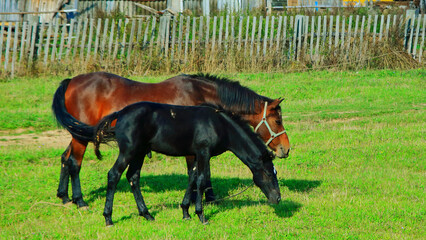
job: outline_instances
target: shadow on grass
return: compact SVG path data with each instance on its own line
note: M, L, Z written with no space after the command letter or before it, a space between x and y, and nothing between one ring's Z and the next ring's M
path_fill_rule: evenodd
M170 191L184 191L187 186L188 177L186 175L178 174L165 174L163 175L155 175L141 176L140 180L142 193L147 192L160 193ZM214 178L213 176L212 181L213 188L216 196L220 199L236 193L236 189L242 189L248 186L252 183L252 179L230 178ZM286 180L280 180L279 183L280 187L287 187L290 191L303 192L307 192L321 185L321 181L313 180L303 180L290 179ZM211 217L217 213L231 209L261 204L269 204L265 197L265 200L259 201L225 199L216 203L218 207L218 211L210 214L206 217ZM276 215L282 218L288 218L293 216L302 206L300 203L288 200L284 200L277 205L269 205L275 209ZM91 191L86 197L86 199L89 204L96 199L105 197L106 193L106 186ZM117 186L117 192L131 192L129 184L126 178L123 176L120 180ZM165 205L171 208L180 208L176 203L166 203ZM156 212L150 212L155 216Z

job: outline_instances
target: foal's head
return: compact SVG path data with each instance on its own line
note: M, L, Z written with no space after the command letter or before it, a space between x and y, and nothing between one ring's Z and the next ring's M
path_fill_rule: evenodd
M255 184L259 187L268 199L269 203L278 204L281 199L280 191L277 178L277 173L274 166L272 161L274 156L268 151L262 156L261 163L262 161L261 167L258 167L252 170L253 174L253 180Z

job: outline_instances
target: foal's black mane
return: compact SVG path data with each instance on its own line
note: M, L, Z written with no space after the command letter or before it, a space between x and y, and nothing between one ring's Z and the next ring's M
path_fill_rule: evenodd
M262 155L261 160L264 161L271 160L274 158L273 153L269 151L267 147L262 140L258 134L254 132L251 126L239 115L235 114L228 110L226 110L219 106L213 105L208 103L204 103L199 106L210 107L216 110L218 114L221 114L226 116L232 119L236 124L242 128L253 141L258 141L262 144L258 144L263 147L262 151Z
M252 90L246 87L242 86L239 82L230 80L226 78L208 74L198 73L199 74L185 75L189 77L215 84L217 87L217 92L223 106L230 111L241 113L250 114L254 114L256 110L256 105L260 106L262 102L266 101L269 103L273 101L273 100L267 97L258 94Z

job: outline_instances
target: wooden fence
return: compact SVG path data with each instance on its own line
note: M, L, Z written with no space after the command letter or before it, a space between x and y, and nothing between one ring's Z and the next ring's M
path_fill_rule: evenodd
M73 20L69 23L61 23L57 20L46 24L35 22L12 23L0 22L0 71L14 72L18 65L36 61L46 64L53 62L59 63L64 60L73 61L80 59L82 61L95 60L101 64L107 59L119 59L123 62L129 62L142 55L152 59L166 59L183 65L195 54L203 56L223 56L229 54L252 58L271 55L280 55L279 61L297 61L302 57L313 62L319 61L324 54L339 54L343 57L352 54L362 56L368 48L375 47L379 43L398 38L405 38L403 43L406 50L417 61L422 62L425 51L425 33L426 19L425 15L411 16L399 15L337 16L299 16L226 16L198 17L182 16L173 18L169 17L148 17L136 20L122 19L93 19Z

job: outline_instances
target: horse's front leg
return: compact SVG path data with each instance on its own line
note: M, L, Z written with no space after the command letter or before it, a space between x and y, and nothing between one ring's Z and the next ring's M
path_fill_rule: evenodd
M143 165L144 160L144 156L142 153L142 159L131 159L129 167L126 176L128 181L130 185L136 202L139 213L139 215L144 217L145 218L150 221L154 221L154 217L150 214L142 196L140 188L140 174L141 168Z
M206 181L206 193L205 191L206 202L211 202L216 200L216 196L214 194L211 182L210 175L210 168L208 171L208 175ZM195 162L195 156L186 156L187 167L188 171L188 176L192 176L191 175L194 170ZM193 203L196 201L197 194L195 191L191 191L191 195L190 198Z
M125 157L120 153L114 165L110 170L108 173L108 184L107 189L105 206L103 214L104 218L105 216L106 226L110 226L113 225L112 218L112 212L114 196L118 182L120 179L122 174L126 167L127 167L128 163L125 159Z

